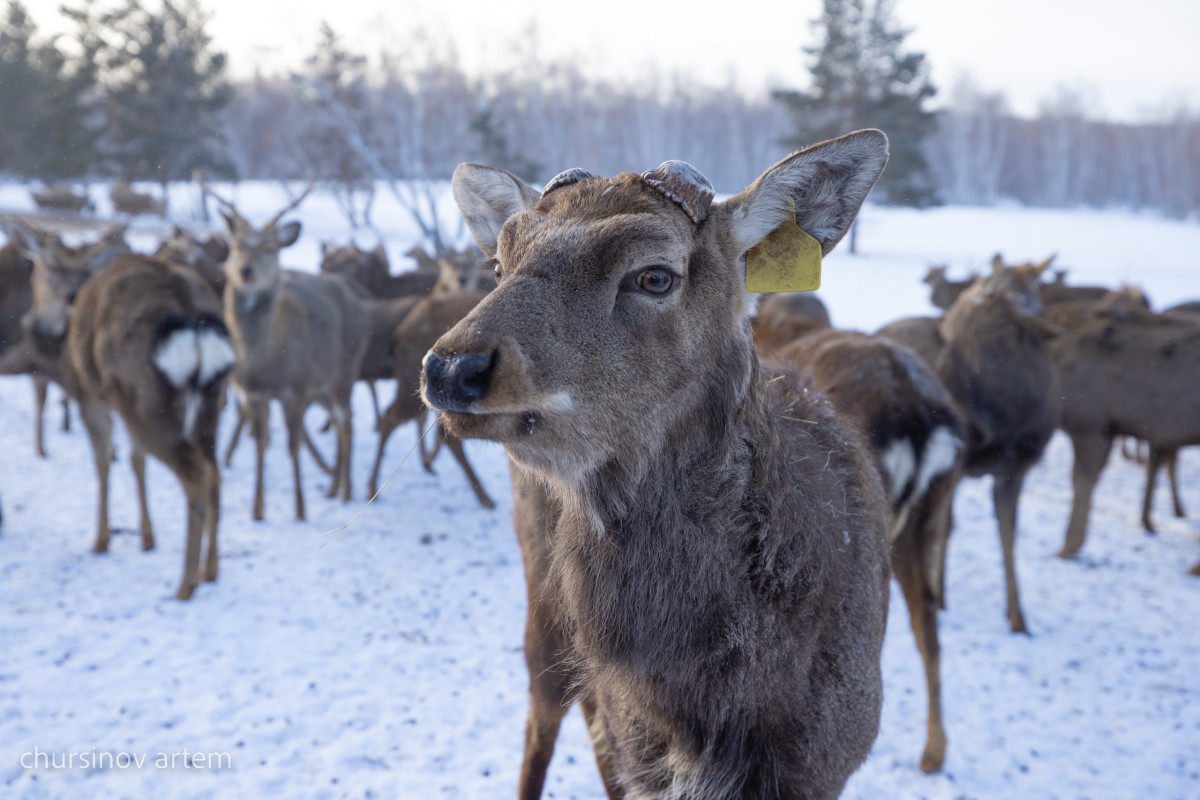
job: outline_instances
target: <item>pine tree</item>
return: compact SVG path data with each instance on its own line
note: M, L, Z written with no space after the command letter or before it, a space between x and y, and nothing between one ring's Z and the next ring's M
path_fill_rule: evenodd
M195 0L164 0L159 14L149 10L138 0L126 0L124 7L96 15L90 5L72 12L81 28L90 33L99 30L105 46L97 53L107 127L100 147L111 171L132 180L156 180L165 186L168 181L190 178L196 168L218 175L232 175L233 169L222 132L220 112L232 97L232 87L225 78L226 54L211 50L211 37L203 30L208 19Z
M890 156L888 165L875 190L886 203L924 207L937 201L923 149L924 140L936 129L936 116L923 105L935 94L923 54L903 50L903 43L908 33L892 20L892 0L824 0L823 16L812 24L821 37L820 45L803 49L813 60L810 67L812 87L807 91L778 91L773 96L793 114L796 134L784 141L787 146L797 148L856 129L874 127L883 130L890 138Z

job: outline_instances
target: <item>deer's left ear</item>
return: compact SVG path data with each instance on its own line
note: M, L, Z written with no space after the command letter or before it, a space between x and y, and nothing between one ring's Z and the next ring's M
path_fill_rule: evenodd
M827 255L847 232L865 198L883 170L888 158L888 139L880 130L866 129L815 145L791 155L769 169L753 184L723 204L728 214L729 234L741 254L755 246L783 222L792 219L821 245L822 253Z
M297 222L290 222L276 229L275 233L276 239L280 248L285 248L290 246L298 240L301 230L301 223Z

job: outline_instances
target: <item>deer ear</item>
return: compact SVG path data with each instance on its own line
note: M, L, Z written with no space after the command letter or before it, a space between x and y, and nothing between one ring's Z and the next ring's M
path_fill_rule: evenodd
M478 246L488 258L495 258L499 233L505 221L514 214L532 208L539 199L538 193L516 176L506 171L477 164L463 163L456 168L452 180L452 189L455 199Z
M275 236L277 242L280 248L285 248L290 246L298 240L301 230L301 222L290 222L276 229Z
M756 245L782 223L794 217L796 224L820 243L823 254L829 253L848 230L862 203L880 175L888 159L888 138L878 130L866 129L818 144L793 154L766 171L756 182L724 204L729 212L730 235L742 253Z

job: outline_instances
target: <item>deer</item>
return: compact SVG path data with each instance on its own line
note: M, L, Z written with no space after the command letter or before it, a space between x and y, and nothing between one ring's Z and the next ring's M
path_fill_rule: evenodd
M156 198L151 195L135 192L127 180L118 177L113 183L110 189L110 197L115 211L129 215L150 214L162 217L166 216L166 207L165 200Z
M435 436L435 445L429 453L423 449L426 409L419 396L422 360L430 347L474 308L485 295L482 291L461 290L440 292L425 298L413 298L414 306L399 326L395 327L391 340L390 361L397 387L395 398L379 421L379 444L368 487L368 494L374 497L388 439L396 428L413 420L418 422L423 465L430 472L440 444L444 443L462 468L480 504L489 510L495 506L467 459L460 439L446 433L440 424Z
M269 439L268 416L270 399L278 399L283 408L293 475L296 520L306 519L298 448L308 440L302 418L309 405L317 402L329 412L337 429L337 453L328 497L351 500L350 466L353 432L350 398L367 342L361 306L354 292L341 280L281 268L279 252L298 241L302 225L295 221L280 226L281 219L300 204L314 185L311 181L306 189L261 227L252 224L230 203L201 182L202 191L216 200L229 231L230 253L225 263L226 285L223 300L224 317L237 358L232 378L245 394L256 449L256 474L252 518L260 521L264 515L264 459Z
M887 160L887 138L867 129L816 145L783 159L737 196L715 203L712 185L694 167L677 161L607 180L577 168L559 174L538 193L510 172L471 163L457 166L451 188L473 236L500 279L496 288L432 347L423 360L422 396L451 436L499 441L515 465L546 490L549 559L525 567L562 634L563 659L576 680L572 695L595 705L589 728L598 755L611 769L612 796L667 798L835 797L867 754L878 730L882 684L879 661L888 599L887 500L865 442L819 392L793 373L761 365L748 327L754 299L745 289L745 254L782 225L800 226L828 253L844 235ZM554 729L535 700L526 730ZM539 766L548 760L527 741L526 764Z
M822 305L814 316L797 303L799 297L768 295L760 304L754 324L756 344L762 358L811 376L814 386L826 395L839 413L855 421L866 434L891 505L890 539L892 572L904 594L916 643L924 664L928 702L927 739L918 767L927 773L941 770L948 744L941 709L938 611L945 608L945 559L952 526L952 501L965 456L963 428L955 403L933 370L917 353L886 338L831 328ZM796 333L790 340L759 335L760 329L778 332L789 328Z
M1041 288L1042 305L1049 306L1061 303L1084 301L1094 301L1102 299L1110 290L1106 287L1096 286L1070 286L1065 283L1066 269L1055 269L1054 274L1054 281L1044 282Z
M225 281L224 261L228 258L230 250L229 243L218 234L211 234L203 239L199 238L193 232L175 225L170 235L163 240L154 255L156 259L192 269L204 279L214 290L218 297L222 297L224 293Z
M34 304L26 318L28 327L44 349L52 345L61 351L61 384L78 404L92 447L98 479L97 533L92 551L105 554L110 546L108 481L112 450L112 411L121 416L132 442L131 463L137 480L143 550L154 549L155 541L146 501L145 456L151 453L178 477L186 497L187 531L183 576L175 597L188 601L202 581L215 581L218 573L218 530L221 477L216 463L215 440L218 417L224 403L227 376L234 363L234 353L217 298L203 281L189 272L138 254L118 255L93 273L75 254L58 252L22 225L13 229L19 245L34 262ZM201 572L201 551L206 537L207 547Z
M342 248L322 243L321 274L340 275L355 282L361 289L364 296L377 299L390 299L426 295L436 291L474 288L477 270L477 260L467 257L426 257L415 270L392 275L385 249L380 245L373 251L363 251L354 243ZM425 253L418 246L412 249Z
M57 234L37 228L17 218L12 218L5 227L10 240L0 253L0 374L30 374L34 386L35 400L34 442L36 455L44 459L47 455L44 436L44 412L49 383L61 383L59 364L61 352L57 339L34 341L25 319L35 302L34 265L29 246L21 247L21 240L35 243L50 261L66 265L65 269L78 268L78 283L119 255L130 252L124 238L124 226L105 228L96 242L72 247L65 245ZM62 400L62 430L70 430L69 400L65 395ZM43 279L39 290L45 295L48 290Z
M931 303L936 307L944 310L949 309L956 299L979 278L975 275L970 275L966 281L950 281L945 276L948 266L941 265L929 267L923 282L931 287Z
M40 191L30 191L31 196L38 208L72 211L79 213L85 211L94 211L94 205L85 192L77 194L73 188L67 184L57 183L46 187Z
M1156 314L1140 307L1097 303L1072 317L1061 314L1050 318L1061 326L1062 334L1049 345L1061 376L1065 402L1061 426L1071 439L1074 450L1072 510L1060 557L1073 558L1085 544L1092 494L1106 463L1114 436L1123 435L1146 441L1150 447L1142 512L1142 524L1149 533L1155 532L1149 513L1157 471L1168 457L1172 460L1179 447L1200 444L1200 399L1193 388L1200 377L1200 322L1179 314ZM1172 489L1177 489L1172 468Z

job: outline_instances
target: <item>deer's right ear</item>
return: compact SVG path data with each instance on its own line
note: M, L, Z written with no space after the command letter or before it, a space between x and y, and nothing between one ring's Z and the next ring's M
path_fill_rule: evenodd
M301 223L297 222L290 222L276 229L275 235L279 247L284 248L289 247L297 241L300 235L301 229Z
M538 200L538 193L516 176L504 170L471 163L462 163L456 168L452 180L453 195L478 246L489 259L496 256L498 236L505 221L514 214L532 208Z
M225 221L228 229L232 234L236 228L235 218L228 213L223 209L219 209L219 213Z
M27 259L35 260L38 256L42 249L43 242L37 231L19 219L14 217L7 221L4 226L4 230L18 251Z

